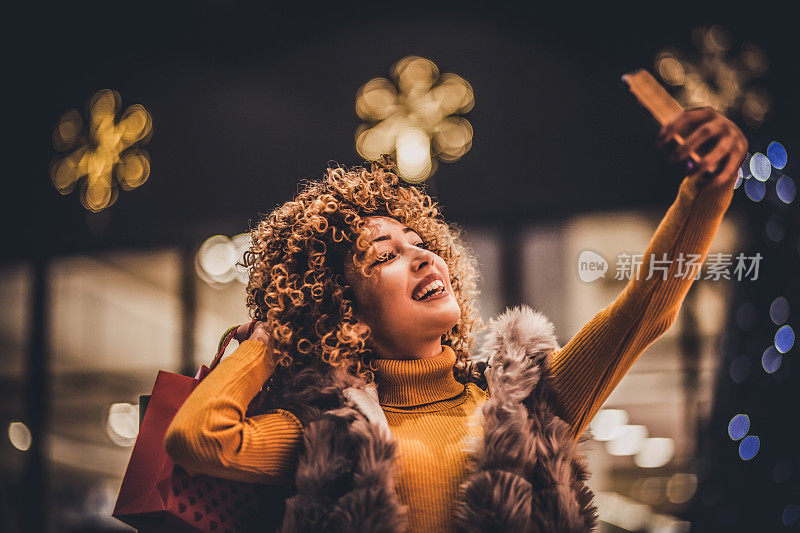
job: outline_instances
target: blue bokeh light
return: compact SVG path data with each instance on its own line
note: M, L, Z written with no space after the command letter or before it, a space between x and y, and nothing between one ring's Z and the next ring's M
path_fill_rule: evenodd
M758 437L754 435L751 435L746 437L740 442L739 447L739 453L740 457L744 460L749 460L755 457L759 450L760 446L760 441Z
M750 156L748 153L740 168L741 171L744 179L748 179L753 176L752 175L750 171L749 160L750 162Z
M776 350L775 346L769 346L764 352L762 356L762 367L766 372L771 374L777 371L780 367L782 363L782 355Z
M794 199L796 195L796 186L793 179L783 174L778 180L776 184L776 192L779 199L787 204L791 203Z
M786 353L792 348L795 338L794 330L788 325L784 325L776 332L774 341L776 350L782 353Z
M765 232L769 239L775 242L780 242L783 238L785 234L785 229L782 217L776 214L772 214L767 221L765 228Z
M788 301L784 296L779 296L773 300L770 306L770 318L776 325L780 325L786 322L788 319L790 311L790 306Z
M741 185L744 178L742 168L739 168L737 172L737 177L735 181L734 188L734 189L738 189L740 185Z
M755 325L757 317L756 310L756 306L751 302L745 302L737 309L736 318L737 325L744 331L751 331Z
M791 504L786 506L783 511L782 516L782 521L785 526L790 526L796 524L800 518L800 505Z
M750 179L745 182L744 187L745 192L748 197L753 201L758 202L764 198L766 190L766 185L762 182L754 179Z
M729 421L728 430L729 437L733 440L738 440L743 438L748 432L750 428L750 420L747 414L737 414Z
M767 156L772 166L778 169L783 169L787 162L788 157L785 149L778 141L772 141L767 148Z
M764 154L757 152L751 157L749 165L753 177L762 182L768 180L771 174L772 166L769 159Z
M749 377L752 365L748 356L744 355L740 355L731 362L730 369L730 375L732 380L736 383L742 383Z

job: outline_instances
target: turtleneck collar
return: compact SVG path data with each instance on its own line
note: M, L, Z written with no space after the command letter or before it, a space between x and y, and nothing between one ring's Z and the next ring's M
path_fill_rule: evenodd
M453 373L453 367L456 362L455 352L448 346L443 345L441 354L429 358L408 360L378 359L373 361L374 375L378 387L379 401L382 406L401 407L414 407L452 398L462 393L466 387L456 380Z

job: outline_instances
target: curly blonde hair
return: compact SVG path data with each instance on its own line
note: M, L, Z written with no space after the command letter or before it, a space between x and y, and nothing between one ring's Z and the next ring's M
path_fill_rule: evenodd
M369 167L329 167L322 180L306 182L296 196L264 217L251 232L252 246L244 255L243 265L248 268L247 305L253 319L265 322L272 339L279 370L298 370L308 366L341 367L369 382L373 380L369 362L373 355L368 343L370 328L356 318L354 294L345 277L346 262L350 261L366 276L370 275L367 259L370 249L364 218L372 216L388 216L414 230L448 266L452 286L461 311L460 321L443 336L442 343L451 346L457 355L456 375L464 382L473 370L468 356L476 330L480 324L476 302L476 268L474 259L464 245L458 228L445 222L435 201L417 187L401 185L389 158Z

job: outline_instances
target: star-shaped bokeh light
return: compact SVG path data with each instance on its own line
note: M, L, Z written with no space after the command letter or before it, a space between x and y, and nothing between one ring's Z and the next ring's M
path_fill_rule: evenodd
M50 173L52 183L59 192L66 195L80 185L80 201L87 210L98 212L113 204L118 196L117 186L125 190L131 190L141 185L148 179L150 171L149 154L140 147L148 142L152 133L152 120L150 114L143 106L136 104L129 107L120 115L121 97L116 91L105 89L96 93L90 101L88 115L88 126L85 127L80 113L74 109L66 112L60 119L53 133L53 145L56 150L69 153L53 162Z
M367 160L379 160L382 154L396 153L398 173L404 180L414 183L423 181L435 171L437 161L455 162L471 148L473 132L470 122L462 116L474 107L474 95L471 85L460 76L450 73L440 74L438 67L430 60L416 56L407 56L396 63L391 70L392 80L385 78L374 78L361 87L357 94L355 109L357 114L365 123L358 128L356 135L356 148L359 154Z

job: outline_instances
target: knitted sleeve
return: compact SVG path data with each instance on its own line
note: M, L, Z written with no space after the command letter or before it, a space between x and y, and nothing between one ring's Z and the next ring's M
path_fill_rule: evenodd
M295 416L285 410L277 410L253 417L245 417L247 406L274 370L275 364L264 343L249 340L244 342L198 385L176 414L165 436L165 448L171 459L192 474L204 474L240 481L288 486L292 483L298 448L302 439L302 425Z
M646 250L638 276L634 274L620 295L586 324L565 346L551 355L547 362L557 397L557 412L571 427L573 436L577 438L643 350L671 326L697 272L684 276L676 275L680 264L676 260L679 254L699 254L701 262L705 260L711 242L731 201L733 193L733 180L713 185L704 185L695 177L685 177L680 186L677 197L660 223ZM658 268L649 279L651 259L661 260L666 252L670 264L665 277Z

